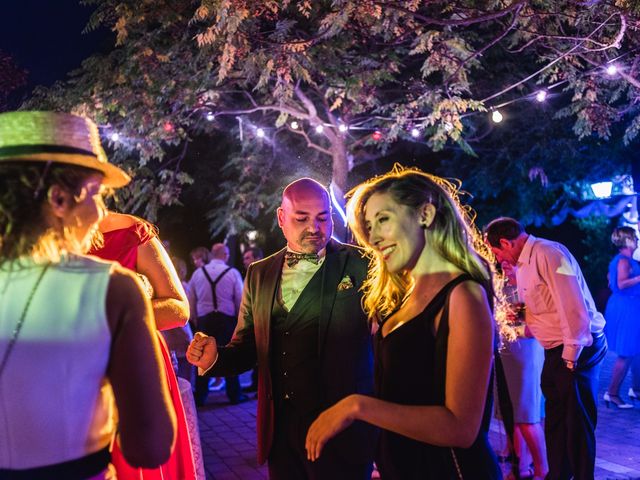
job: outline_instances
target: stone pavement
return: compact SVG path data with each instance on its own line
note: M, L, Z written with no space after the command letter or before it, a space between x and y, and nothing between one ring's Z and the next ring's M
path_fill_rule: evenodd
M243 404L234 406L229 405L223 392L212 392L206 405L198 410L203 453L208 480L259 480L268 478L266 467L257 465L255 448L256 444L255 429L256 399ZM640 480L640 402L635 409L621 410L605 407L602 397L608 383L615 355L609 352L604 362L600 378L599 413L597 432L596 480ZM504 430L499 422L493 421L491 429L491 441L497 451L503 450L506 441ZM624 399L630 383L627 377L621 390ZM243 383L250 382L249 373L242 376Z

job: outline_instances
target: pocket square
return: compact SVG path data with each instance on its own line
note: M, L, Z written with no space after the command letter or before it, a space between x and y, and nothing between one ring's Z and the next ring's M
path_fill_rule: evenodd
M350 276L346 275L345 275L338 285L337 288L338 292L350 289L354 286Z

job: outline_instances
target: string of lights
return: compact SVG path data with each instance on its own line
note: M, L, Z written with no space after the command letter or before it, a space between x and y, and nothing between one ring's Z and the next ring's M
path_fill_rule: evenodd
M534 101L541 104L546 102L550 97L553 90L568 82L568 80L561 80L530 93L492 105L486 105L483 110L467 112L460 115L460 119L481 115L489 115L490 120L495 124L500 124L504 119L503 110L507 107L517 102L526 101ZM336 129L340 134L344 135L351 131L363 131L370 132L371 139L377 142L383 140L385 136L384 127L377 126L371 127L366 125L367 120L360 120L350 124L339 121L337 125L326 122L315 124L313 131L319 135L323 135L326 129ZM611 79L620 78L620 73L625 69L619 60L632 52L627 52L602 65L583 72L582 76L587 76L599 71ZM428 120L428 116L413 117L404 131L408 137L417 140L421 137L425 129L416 125ZM113 143L117 143L123 140L122 135L108 126L102 126L103 134ZM256 138L261 140L268 138L268 132L275 129L263 126L253 125L252 129ZM304 128L303 120L291 120L287 125L293 132ZM165 121L162 127L165 132L170 133L176 131L173 122ZM496 93L488 96L484 100L497 98L507 93L512 87L507 87ZM216 112L209 110L205 110L204 119L209 122L213 122L216 118ZM369 117L369 120L374 120L396 122L396 118L380 116ZM238 115L241 141L244 133L242 117ZM448 129L445 122L445 129L449 130L454 127L450 124ZM535 72L539 75L546 67ZM531 75L525 79L529 80L536 75Z

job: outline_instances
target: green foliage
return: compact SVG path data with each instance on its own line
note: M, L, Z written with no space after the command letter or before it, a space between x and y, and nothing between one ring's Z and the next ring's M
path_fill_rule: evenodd
M242 150L228 159L218 205L228 207L212 212L212 231L248 229L258 212L272 204L267 182L254 172L282 168L272 152L306 148L298 165L287 172L308 168L317 155L324 156L333 181L345 191L350 185L348 158L374 158L401 140L412 140L408 133L413 126L421 130L421 141L432 150L446 152L441 171L463 179L478 203L494 213L498 200L509 206L518 217L535 224L548 223L553 211L574 200L577 182L626 168L625 160L605 152L620 150L618 138L631 143L640 129L638 102L640 82L636 80L640 37L634 34L640 15L636 2L620 0L614 2L466 0L400 0L392 3L369 0L199 0L83 0L97 8L86 29L108 27L117 33L116 47L110 54L92 57L66 82L38 92L29 105L88 113L106 128L117 130L125 140L112 144L113 158L140 177L124 195L127 206L153 212L163 205L174 203L189 179L178 175L184 153L170 157L195 137L218 131L232 131L236 116L265 127L280 147L255 149L246 143L255 140L247 129ZM556 116L529 102L511 103L500 134L487 120L486 109L535 93L537 84L549 86L559 110ZM603 66L618 57L622 72L610 77L603 74ZM354 127L346 133L338 132L341 122ZM317 124L326 127L322 136L312 130ZM383 135L378 141L370 135L378 129ZM204 120L208 111L215 115L215 121ZM289 128L293 119L303 128ZM601 159L615 159L608 168Z
M574 222L582 232L584 236L581 243L586 247L587 251L580 264L586 279L594 292L607 287L608 283L607 278L608 264L612 257L615 253L610 241L611 231L612 230L611 221L608 217L600 216L589 216L589 217L578 219L574 219Z

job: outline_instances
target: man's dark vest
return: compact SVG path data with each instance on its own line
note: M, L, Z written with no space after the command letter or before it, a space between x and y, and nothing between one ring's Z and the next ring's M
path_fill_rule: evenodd
M322 396L318 352L318 335L320 308L319 294L321 287L323 266L313 276L301 294L290 312L286 311L280 300L274 301L271 320L272 329L271 338L271 362L274 400L277 408L290 404L301 414L308 413L320 408L322 404Z

